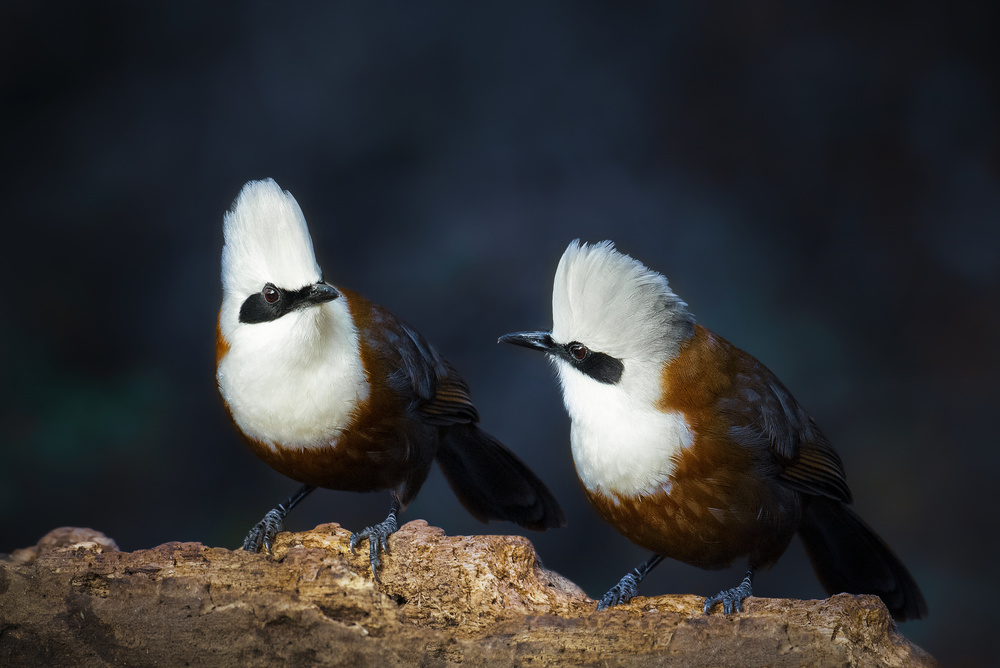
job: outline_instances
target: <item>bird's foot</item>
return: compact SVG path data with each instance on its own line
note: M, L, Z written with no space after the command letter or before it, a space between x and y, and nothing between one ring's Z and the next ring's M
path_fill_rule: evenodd
M282 530L284 513L278 507L267 512L263 519L250 530L243 543L242 550L258 553L262 547L270 553L276 535Z
M388 540L389 536L399 530L395 512L390 512L389 516L381 523L366 528L358 532L352 533L350 540L350 550L355 553L356 546L362 541L367 538L369 542L369 556L371 571L376 582L381 582L377 570L381 563L380 552L390 553Z
M613 606L626 603L637 595L640 578L633 572L629 572L613 587L601 598L597 606L597 610L603 610Z
M749 574L738 586L730 589L724 590L713 596L706 598L704 606L704 613L708 614L712 607L717 603L722 603L724 614L728 615L734 612L743 612L743 600L752 595L752 591L751 582L752 578Z

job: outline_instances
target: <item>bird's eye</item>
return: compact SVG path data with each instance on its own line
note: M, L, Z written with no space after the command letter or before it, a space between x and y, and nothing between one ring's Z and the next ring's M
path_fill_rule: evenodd
M262 289L262 294L266 302L272 304L278 301L280 294L277 288L270 284L268 284Z
M590 352L584 345L577 342L573 342L568 347L568 351L573 358L578 361L584 360Z

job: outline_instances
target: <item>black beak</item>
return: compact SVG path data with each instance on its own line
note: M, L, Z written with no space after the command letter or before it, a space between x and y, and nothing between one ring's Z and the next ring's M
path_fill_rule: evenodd
M318 304L328 302L340 297L341 293L332 286L324 282L319 282L308 287L307 292L302 302L313 304Z
M544 352L553 352L556 346L552 339L550 332L519 332L502 335L497 342L503 342L543 351Z

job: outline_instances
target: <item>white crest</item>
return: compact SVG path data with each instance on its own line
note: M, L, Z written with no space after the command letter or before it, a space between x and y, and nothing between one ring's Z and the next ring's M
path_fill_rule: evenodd
M663 363L676 356L681 342L691 335L694 319L686 309L686 304L671 290L665 277L627 255L618 252L610 240L591 245L574 240L565 251L557 267L553 289L553 339L561 343L578 341L594 351L602 352L622 360L627 368L631 363Z
M286 289L296 290L321 280L321 271L315 259L312 242L304 216L294 197L286 191L282 191L273 179L247 182L224 219L224 246L222 256L222 284L226 297L233 296L240 304L248 296L261 290L267 282Z

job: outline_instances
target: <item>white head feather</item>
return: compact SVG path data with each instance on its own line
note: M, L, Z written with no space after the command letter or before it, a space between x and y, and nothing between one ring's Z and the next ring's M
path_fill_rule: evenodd
M312 242L304 216L294 197L288 191L282 191L273 179L248 182L243 188L230 211L226 213L224 220L224 246L222 256L222 281L224 292L237 298L240 302L248 296L261 290L267 281L284 289L296 290L321 280L321 271L315 259Z
M663 363L676 356L681 342L691 336L694 319L686 309L686 305L670 288L666 278L629 256L616 251L611 240L589 245L574 239L565 251L557 267L553 289L553 339L561 343L577 341L596 351L605 353L622 360L627 368L631 363Z

